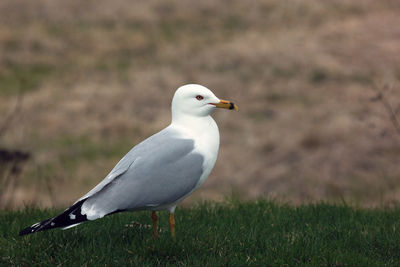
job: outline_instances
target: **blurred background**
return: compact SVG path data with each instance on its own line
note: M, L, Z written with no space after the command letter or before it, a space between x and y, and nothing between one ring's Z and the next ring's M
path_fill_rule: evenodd
M170 102L177 87L187 83L199 83L211 89L218 97L234 101L240 107L240 112L216 111L214 117L220 127L221 143L219 157L213 172L200 190L187 200L186 204L204 200L220 201L233 193L243 199L272 198L296 204L320 201L341 202L369 207L393 205L400 202L400 129L396 120L400 109L400 2L396 0L332 0L194 1L133 1L123 0L109 1L1 0L0 8L0 208L17 208L30 205L42 207L63 207L72 203L99 182L131 147L170 123Z

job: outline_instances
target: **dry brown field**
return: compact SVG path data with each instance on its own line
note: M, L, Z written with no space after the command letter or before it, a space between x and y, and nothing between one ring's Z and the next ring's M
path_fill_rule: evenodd
M119 0L113 1L1 0L0 8L0 208L16 208L27 205L64 207L73 202L102 179L131 147L170 123L170 102L176 88L187 83L199 83L208 87L220 98L232 100L239 105L240 112L216 111L214 117L220 127L221 143L219 157L213 172L200 190L187 200L186 204L204 200L220 201L232 194L244 199L271 198L295 204L320 201L341 202L368 207L397 205L400 200L400 135L393 120L400 111L400 2L396 0L335 0L194 1L135 1ZM375 90L384 90L384 103Z

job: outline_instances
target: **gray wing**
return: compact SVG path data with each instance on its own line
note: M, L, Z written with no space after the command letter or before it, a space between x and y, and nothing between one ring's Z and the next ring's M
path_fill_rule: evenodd
M193 152L194 146L194 140L179 138L175 132L168 128L152 136L136 146L123 158L103 181L82 198L87 198L82 207L82 214L86 214L89 219L95 219L118 210L136 210L154 206L159 206L173 203L187 194L195 187L203 172L203 163L204 159L202 155Z

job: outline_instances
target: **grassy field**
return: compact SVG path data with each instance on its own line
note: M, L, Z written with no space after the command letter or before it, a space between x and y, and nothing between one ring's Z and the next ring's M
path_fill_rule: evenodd
M266 265L354 265L365 266L400 265L400 237L398 232L400 212L400 130L393 127L400 112L400 7L399 0L338 0L326 1L312 0L294 1L262 0L252 1L174 0L156 1L99 0L95 1L1 0L0 5L0 235L0 266L59 265L126 265L135 263L145 265ZM185 83L200 83L212 89L218 97L231 100L239 105L240 113L217 111L213 115L220 129L221 143L217 163L206 183L177 210L177 241L172 243L167 227L167 214L162 214L160 240L153 240L149 213L118 214L65 231L49 231L25 237L16 236L20 229L52 215L93 188L131 147L169 124L171 98L176 88ZM263 201L192 205L202 200L221 201L233 190L243 201L264 198L291 203L286 205ZM373 88L384 89L384 96L392 110L388 113ZM335 204L307 204L322 203L350 203L352 207Z
M0 266L93 266L130 265L153 266L159 264L166 266L255 266L280 265L351 266L394 266L400 264L400 208L382 210L374 209L359 209L341 205L318 204L295 207L268 201L247 202L232 201L224 204L201 204L188 209L178 209L176 214L177 232L176 243L169 236L166 212L160 215L161 230L159 239L154 241L152 234L150 212L118 214L65 231L53 230L23 237L17 236L20 229L35 222L56 214L56 210L45 210L29 209L18 211L0 211Z
M212 89L217 96L235 101L241 109L237 113L219 111L212 114L220 127L221 143L218 161L210 177L199 191L187 201L208 200L220 201L234 189L246 199L275 198L297 204L322 201L341 201L354 202L365 207L390 206L400 202L399 138L387 112L376 98L371 87L389 85L385 93L396 114L400 112L400 6L398 0L279 1L275 0L239 1L175 1L91 1L2 0L0 4L0 149L24 151L30 155L21 167L21 171L11 179L12 163L0 161L0 208L15 208L31 205L43 207L63 207L83 195L101 180L131 147L170 123L170 102L176 87L186 83L200 83Z

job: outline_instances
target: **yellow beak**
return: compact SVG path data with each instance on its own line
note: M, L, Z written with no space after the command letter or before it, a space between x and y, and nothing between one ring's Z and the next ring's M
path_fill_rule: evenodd
M233 109L237 111L238 111L238 106L232 102L225 100L220 100L220 102L215 104L212 105L214 105L218 108L223 108L232 110Z

